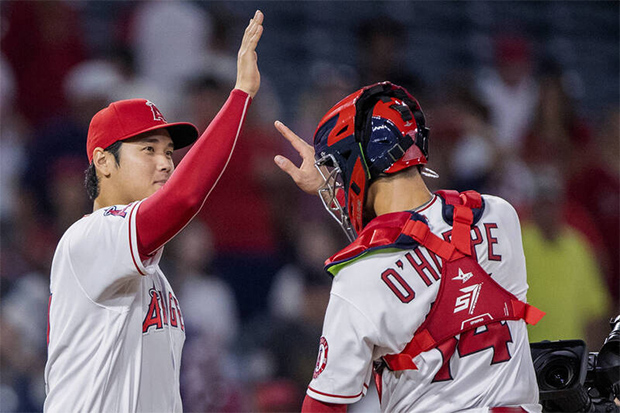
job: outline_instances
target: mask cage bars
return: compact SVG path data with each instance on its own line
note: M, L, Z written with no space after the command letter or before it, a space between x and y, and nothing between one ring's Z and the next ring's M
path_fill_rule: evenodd
M325 208L341 227L345 233L350 242L354 241L357 235L351 224L350 218L345 208L338 199L338 194L341 190L343 195L345 189L341 179L342 171L338 163L333 155L322 153L320 158L315 162L315 166L324 180L323 185L318 190L319 196Z

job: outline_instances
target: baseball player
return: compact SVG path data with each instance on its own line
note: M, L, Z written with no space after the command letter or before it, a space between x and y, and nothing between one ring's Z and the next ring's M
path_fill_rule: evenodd
M303 162L298 168L287 158L276 156L275 161L307 193L318 193L328 210L342 226L353 243L326 261L326 269L334 277L316 364L302 409L306 412L341 412L364 396L374 375L382 412L539 412L538 389L528 342L526 322L535 323L544 314L526 303L527 282L518 217L514 209L503 199L470 191L460 194L455 191L429 192L422 176L437 176L424 166L428 159L428 131L419 103L403 88L384 81L364 88L338 102L319 123L312 148L281 123L276 121L276 127L301 155Z
M48 359L45 372L47 398L44 407L45 412L182 412L179 384L181 353L185 337L183 313L173 290L158 265L164 245L180 231L197 214L227 165L244 121L248 108L260 85L255 48L262 34L263 13L257 11L247 27L238 54L236 86L218 114L199 139L197 129L189 123L168 123L153 103L142 98L115 102L92 117L87 139L87 154L90 164L87 174L87 189L94 202L93 213L82 218L69 228L60 241L54 256L51 271L48 336ZM195 142L175 171L172 159L173 150Z

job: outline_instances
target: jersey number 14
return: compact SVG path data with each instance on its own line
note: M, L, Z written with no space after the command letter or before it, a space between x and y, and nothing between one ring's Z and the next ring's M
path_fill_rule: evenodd
M450 360L457 349L458 351L458 356L463 358L491 348L493 352L491 365L501 363L510 360L511 356L508 349L508 344L512 339L509 327L505 321L492 323L480 328L466 331L460 334L460 338L453 337L445 341L436 348L441 352L443 358L443 362L441 367L433 379L433 382L447 381L453 379L450 369Z

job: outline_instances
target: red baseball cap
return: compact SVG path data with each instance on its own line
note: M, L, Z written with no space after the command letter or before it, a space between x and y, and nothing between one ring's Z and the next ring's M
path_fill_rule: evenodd
M98 147L105 148L116 142L128 139L144 132L165 128L169 133L176 149L182 148L195 142L199 134L197 129L193 124L184 122L168 123L162 114L153 103L145 99L131 99L114 102L94 115L90 123L87 139L87 157L91 163L94 149Z

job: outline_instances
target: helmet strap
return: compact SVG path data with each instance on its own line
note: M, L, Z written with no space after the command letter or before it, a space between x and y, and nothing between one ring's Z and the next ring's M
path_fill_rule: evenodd
M369 167L370 175L374 178L380 175L385 170L395 163L399 159L403 156L408 149L414 144L414 140L408 135L399 138L399 142L394 145L393 147L386 151L385 155L377 158Z
M365 205L366 198L367 182L366 171L362 161L361 157L358 157L353 168L349 184L348 193L348 214L351 220L351 224L356 233L359 234L363 228L364 224L362 217Z

